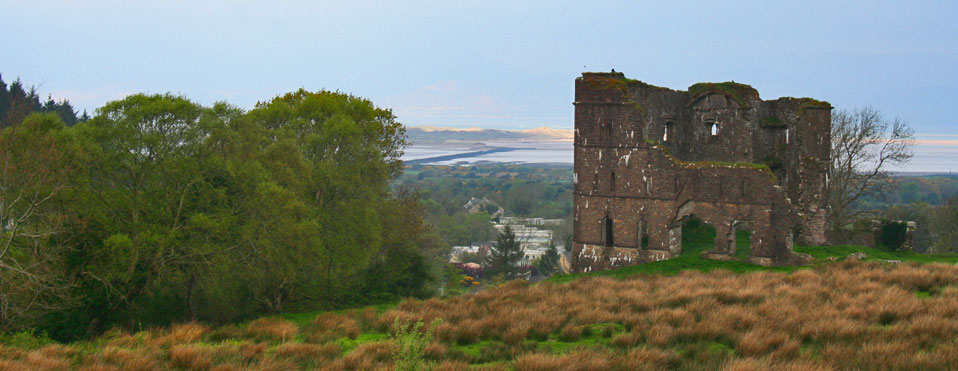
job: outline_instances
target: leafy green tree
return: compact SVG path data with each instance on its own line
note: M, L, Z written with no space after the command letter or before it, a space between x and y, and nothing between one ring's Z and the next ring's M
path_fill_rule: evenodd
M523 216L529 216L538 201L544 199L543 187L533 183L526 183L514 182L505 195L509 210L516 215Z
M432 288L428 284L435 281L441 274L448 251L448 247L441 247L438 236L432 228L424 219L424 211L419 201L419 195L401 188L394 199L385 200L380 212L383 217L383 242L381 249L363 275L366 282L362 295L367 298L377 295L394 298L410 296L425 297L432 293Z
M36 325L59 340L68 340L118 325L132 329L184 320L232 321L262 313L342 305L405 296L429 295L446 254L437 235L424 220L418 193L390 193L389 184L401 170L400 156L406 144L403 128L388 109L377 108L367 100L339 93L299 91L277 97L247 112L220 102L207 109L179 96L138 94L106 104L89 120L69 128L53 113L33 116L0 132L0 216L0 330ZM73 108L50 99L43 105L17 81L11 87L15 113Z
M388 183L401 169L400 157L406 142L403 128L389 110L377 108L368 100L329 91L311 92L300 90L260 104L244 117L258 135L253 141L266 147L257 160L268 172L269 181L261 186L258 206L251 208L258 213L268 213L253 219L253 227L244 232L244 244L255 261L261 262L248 272L247 282L254 298L262 303L266 311L281 311L291 301L334 305L350 300L363 283L362 275L380 252L385 240L381 206L389 198Z
M505 226L499 234L497 238L497 244L491 250L486 258L487 271L492 275L502 275L507 279L514 279L518 272L518 264L524 255L524 253L513 231L509 226Z
M91 156L87 200L88 216L100 238L85 257L91 263L86 273L101 285L104 298L116 312L128 314L131 325L138 311L157 306L157 300L150 299L159 288L165 288L169 276L198 263L216 249L195 236L212 217L203 207L217 198L205 193L213 190L204 173L202 143L207 134L198 123L202 111L201 107L181 97L169 95L145 95L139 94L106 104L81 132L89 140Z
M460 211L454 214L440 216L437 224L440 231L440 234L447 244L462 246L471 244L472 242L483 241L489 241L492 236L492 225L490 221L489 215L483 212L470 214Z

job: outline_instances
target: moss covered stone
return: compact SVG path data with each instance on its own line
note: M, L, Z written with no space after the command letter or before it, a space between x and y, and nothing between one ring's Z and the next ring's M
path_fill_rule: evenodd
M759 95L758 91L749 85L732 82L722 82L720 83L698 83L691 86L687 89L690 95L690 102L708 94L715 93L721 94L732 99L738 104L740 108L747 109L751 107L749 103L749 99L758 99Z
M761 127L766 128L785 128L786 124L778 117L774 116L769 116L761 119L759 123Z
M799 104L798 116L802 116L807 108L825 108L830 109L834 107L830 103L826 101L822 101L811 98L806 97L804 98L798 98Z

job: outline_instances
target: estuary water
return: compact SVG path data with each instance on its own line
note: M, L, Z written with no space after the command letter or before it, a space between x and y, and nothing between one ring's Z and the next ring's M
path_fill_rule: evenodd
M415 163L445 165L467 165L481 163L515 163L573 165L573 145L571 141L517 141L511 142L460 143L415 143L407 149L402 159L408 163ZM888 169L894 172L917 173L945 173L958 172L958 141L926 140L919 140L915 147L913 159L904 166Z

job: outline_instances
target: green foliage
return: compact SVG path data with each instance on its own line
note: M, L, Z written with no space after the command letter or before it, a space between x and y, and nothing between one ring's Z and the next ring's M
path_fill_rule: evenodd
M38 349L56 342L54 340L49 338L45 333L37 334L30 330L24 330L22 331L5 334L0 334L0 344L6 346L24 349Z
M432 369L433 363L424 359L424 351L431 341L433 337L432 330L442 322L441 318L433 321L429 328L424 330L422 321L418 321L414 324L410 323L405 324L401 323L398 317L394 320L393 327L393 332L391 339L395 347L393 354L396 370L405 371L415 371L428 369Z
M16 326L45 328L56 339L66 340L120 326L131 330L178 321L234 321L265 313L393 300L407 296L425 297L431 294L442 266L439 238L426 222L418 194L390 191L389 183L402 169L399 158L406 143L403 127L388 109L377 108L370 101L341 93L296 91L262 103L248 113L222 102L206 108L179 96L138 94L105 104L90 121L68 128L53 114L31 116L21 124L0 132L0 157L15 156L0 162L17 183L3 184L1 192L38 192L46 202L29 210L42 212L29 228L48 228L42 233L2 233L17 245L39 247L26 278L43 272L43 279L21 280L0 270L0 286L5 303L36 296L36 307L23 309ZM9 330L7 319L0 317L0 330ZM19 247L4 252L23 254ZM6 256L26 263L22 256Z

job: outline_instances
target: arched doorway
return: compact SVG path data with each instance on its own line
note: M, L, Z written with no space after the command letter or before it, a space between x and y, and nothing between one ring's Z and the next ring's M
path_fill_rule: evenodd
M729 255L744 260L749 257L751 244L751 238L753 231L750 222L745 220L733 220L728 237L729 238L728 251Z

